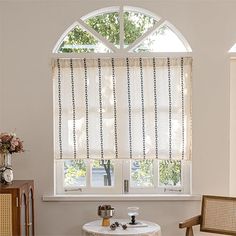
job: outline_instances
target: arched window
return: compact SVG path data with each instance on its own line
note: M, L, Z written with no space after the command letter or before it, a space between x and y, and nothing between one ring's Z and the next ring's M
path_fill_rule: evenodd
M99 10L81 18L80 20L69 27L58 41L53 51L56 53L80 53L84 52L107 53L113 53L122 51L123 53L132 52L191 52L190 46L180 32L171 24L165 19L155 16L151 13L142 9L124 6L120 8L116 7L103 9Z
M60 38L53 50L55 57L53 64L54 98L54 150L56 166L57 192L61 194L70 193L128 193L190 193L189 180L191 152L191 75L192 59L185 54L191 52L190 46L178 30L166 20L143 9L125 6L97 10L83 17L69 27ZM166 56L158 57L158 53L165 53ZM173 52L178 54L178 58L171 56Z

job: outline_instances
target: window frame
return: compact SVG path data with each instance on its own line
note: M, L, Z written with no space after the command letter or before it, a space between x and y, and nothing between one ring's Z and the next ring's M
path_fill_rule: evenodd
M132 187L131 182L130 159L122 160L114 160L116 161L114 169L114 177L115 181L113 186L95 187L90 184L92 179L91 172L91 166L88 161L86 165L87 166L86 183L86 187L79 187L64 188L63 184L64 182L64 160L55 160L55 191L56 195L70 195L103 194L171 194L191 194L191 177L192 166L191 161L181 161L181 186L159 186L159 167L158 162L162 160L154 160L154 187ZM127 192L124 191L124 181L128 179L129 191Z
M83 29L88 32L99 41L103 43L112 53L107 53L110 55L114 53L120 53L118 52L127 53L138 54L139 52L131 51L140 44L150 35L164 25L170 28L176 35L183 44L186 49L186 53L193 52L188 42L178 29L173 25L169 21L163 17L160 17L153 13L145 9L137 7L129 6L122 4L121 5L99 9L91 12L81 17L66 29L57 42L54 47L52 52L59 55L65 54L58 52L61 44L69 32L79 25ZM126 47L124 47L124 20L123 13L127 11L131 11L140 13L145 15L151 17L157 21L151 28L144 32L142 36L137 38L135 41ZM112 43L96 31L91 27L84 22L91 17L95 17L99 15L108 13L117 12L120 19L119 37L120 39L120 47L118 48ZM72 55L77 53L64 53Z
M181 186L159 186L159 161L162 161L160 160L155 160L154 158L154 186L152 187L129 187L129 193L132 194L144 194L142 193L149 194L178 194L176 193L183 194L189 194L190 192L190 178L189 178L191 171L191 161L184 161L180 160L181 162ZM124 170L124 175L129 179L129 183L131 183L129 171L127 169L125 172ZM130 163L126 163L123 168L130 168Z
M190 46L187 41L179 31L170 23L164 18L156 15L142 8L123 5L118 6L110 7L100 9L83 16L71 25L60 37L53 49L52 56L54 58L92 58L102 58L111 57L115 58L120 57L174 57L194 57ZM124 48L124 42L120 42L120 48L117 48L93 29L91 34L112 51L109 53L96 53L92 52L84 53L59 53L58 51L61 43L65 37L72 29L78 25L86 29L87 31L88 27L84 21L89 18L100 14L118 11L119 15L121 18L121 25L123 21L123 13L125 10L136 11L152 17L158 21L154 30L148 30L148 34L146 33L136 40L126 48ZM119 160L116 164L114 174L115 172L115 180L114 187L107 186L103 187L91 187L89 183L91 178L91 174L89 170L86 178L87 188L81 187L73 189L64 190L62 183L64 182L63 171L63 160L54 160L54 193L57 195L61 195L106 194L124 194L124 180L129 178L129 184L131 183L129 172L127 169L130 165L125 165L127 160ZM131 52L133 49L146 39L147 37L164 24L166 24L175 33L185 46L187 52ZM185 161L181 165L181 178L182 186L180 187L169 186L153 188L130 188L129 194L191 194L191 189L192 165L191 161ZM124 26L122 30L119 37L124 36ZM158 185L158 178L155 183ZM121 181L116 181L117 179L121 179ZM156 170L160 170L158 166ZM192 139L190 142L189 145L191 145ZM190 153L186 155L192 155Z
M86 166L87 166L86 183L86 187L82 187L70 188L66 189L63 185L64 181L64 173L63 175L64 169L64 160L55 160L55 171L56 177L55 175L56 194L66 194L71 195L76 194L74 195L83 194L120 194L122 189L122 181L116 181L116 179L122 179L122 168L121 164L122 160L117 160L117 162L114 169L114 177L115 181L113 186L96 187L92 186L91 185L92 176L91 173L91 165L89 165L89 161L87 161Z

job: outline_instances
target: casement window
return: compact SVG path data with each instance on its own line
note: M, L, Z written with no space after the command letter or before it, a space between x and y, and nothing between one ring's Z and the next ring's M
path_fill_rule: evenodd
M143 193L190 193L191 141L191 81L192 61L191 57L187 55L190 50L188 44L180 34L175 33L176 29L166 21L147 12L143 13L140 9L122 6L106 9L84 17L70 27L58 42L54 49L55 56L52 63L53 73L54 103L54 143L56 190L56 194L89 194L98 193L102 194ZM175 57L170 52L178 52Z

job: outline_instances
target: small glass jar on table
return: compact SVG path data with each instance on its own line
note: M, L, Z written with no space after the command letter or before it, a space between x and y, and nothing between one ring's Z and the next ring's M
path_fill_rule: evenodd
M139 214L139 207L128 207L127 209L128 213L128 217L129 216L131 217L131 221L128 223L131 225L135 225L137 224L136 220L136 216L140 215Z

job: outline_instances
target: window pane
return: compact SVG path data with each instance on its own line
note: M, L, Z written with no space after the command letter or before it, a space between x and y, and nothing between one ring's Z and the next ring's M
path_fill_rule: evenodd
M140 161L134 160L132 161L131 162L131 187L153 187L154 183L154 169L153 160L142 160Z
M92 171L92 186L95 187L113 186L114 184L114 162L110 160L93 160L95 161L91 161Z
M74 53L91 52L99 52L101 53L110 52L108 48L103 44L100 42L89 33L78 26L77 26L71 31L70 31L64 39L58 51L58 52L65 53L69 53L76 52Z
M120 41L119 34L120 30L119 29L119 21L118 12L113 12L111 13L107 13L95 16L95 17L90 18L85 21L89 26L99 33L105 38L115 45L117 47L119 47L119 39Z
M177 160L160 160L159 163L159 186L181 186L181 161Z
M159 29L145 39L134 51L137 52L143 52L147 51L152 52L187 52L186 48L182 42L178 37L168 26L164 25Z
M142 35L150 28L153 27L156 22L152 17L145 15L141 13L129 11L128 12L124 12L124 32L125 36L124 41L126 47L130 44L131 44Z
M86 185L86 172L87 174L86 167L86 161L80 160L68 160L64 161L64 187L85 187Z

